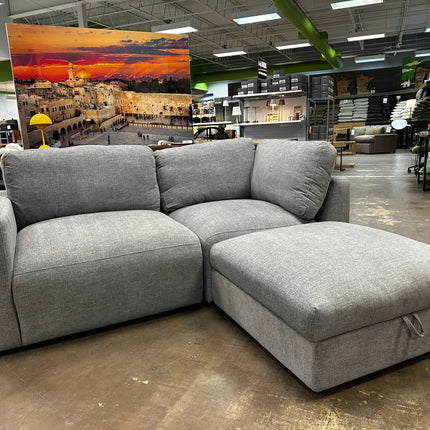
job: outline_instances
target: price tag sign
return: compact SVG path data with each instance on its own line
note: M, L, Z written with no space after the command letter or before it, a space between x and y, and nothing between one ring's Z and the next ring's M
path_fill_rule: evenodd
M259 58L258 61L258 78L262 79L266 79L267 77L267 64L263 59Z

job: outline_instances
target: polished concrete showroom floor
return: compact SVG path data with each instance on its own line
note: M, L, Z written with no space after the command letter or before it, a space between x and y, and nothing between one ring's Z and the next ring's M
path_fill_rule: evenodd
M102 430L119 429L255 430L272 429L301 430L334 429L357 430L403 430L430 429L430 353L415 359L322 393L313 393L221 311L211 305L201 305L183 310L0 354L0 430L35 429L39 430L76 429ZM334 174L351 178L351 222L389 230L430 244L430 192L423 192L414 175L407 173L407 167L413 163L413 156L407 150L398 150L396 154L346 156L343 161L355 163L355 167ZM342 266L342 254L338 254L338 271L349 269Z

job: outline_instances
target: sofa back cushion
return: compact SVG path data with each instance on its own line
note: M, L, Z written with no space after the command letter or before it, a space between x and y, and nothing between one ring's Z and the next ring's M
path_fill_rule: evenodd
M142 146L120 145L122 146L79 146L71 148L38 150L12 151L2 157L1 164L8 197L12 202L19 229L39 221L64 216L87 213L107 211L145 209L159 211L160 203L159 192L156 180L155 160L152 152L149 148Z
M385 130L385 128L386 127L377 125L375 126L366 126L366 135L371 135L384 134Z
M354 131L353 136L354 138L358 136L365 135L366 133L366 126L362 126L358 127L354 127L353 130Z
M322 205L328 189L336 158L336 150L330 143L319 141L288 141L268 140L262 142L257 146L254 166L251 183L251 197L257 199L268 201L280 206L305 220L313 219Z
M156 161L158 182L160 190L162 210L168 213L183 207L205 202L230 199L247 198L250 192L250 177L254 160L254 145L251 139L240 138L216 141L169 149L156 152Z

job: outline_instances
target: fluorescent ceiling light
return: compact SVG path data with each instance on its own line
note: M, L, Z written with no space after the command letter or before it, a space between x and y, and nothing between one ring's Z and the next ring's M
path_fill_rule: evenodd
M415 56L419 57L423 57L430 56L430 49L428 49L426 50L420 51L416 51L415 54Z
M383 38L385 37L385 33L373 34L366 34L354 33L356 34L347 37L348 42L358 41L363 40L367 40L374 39Z
M366 6L376 4L383 3L383 0L351 0L347 1L343 1L339 2L331 3L332 10L347 8L363 6Z
M306 47L308 47L312 45L308 42L299 42L295 43L289 42L283 42L285 43L281 43L274 46L279 50L292 49Z
M190 25L190 21L185 21L183 22L179 22L162 25L156 26L151 27L151 31L153 32L173 34L183 34L197 31L199 31Z
M240 55L244 55L247 53L241 48L235 48L233 49L228 49L216 51L213 51L213 55L217 57L226 57Z
M430 32L430 27L426 28L425 32L427 33Z
M276 11L272 10L262 9L264 10L256 10L245 12L232 14L232 18L236 23L241 25L261 22L279 19L281 19L281 17Z
M384 61L385 59L385 54L381 54L379 55L365 56L359 57L355 57L355 63L363 63L380 61Z

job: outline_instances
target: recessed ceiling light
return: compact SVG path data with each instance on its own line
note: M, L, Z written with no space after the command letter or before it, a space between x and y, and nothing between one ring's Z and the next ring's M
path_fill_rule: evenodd
M232 14L232 19L238 24L242 25L268 21L272 20L281 19L281 16L277 12L273 10L269 10L265 9L266 10L257 10L239 13Z
M422 57L430 56L430 49L426 49L428 50L416 51L415 52L415 56Z
M275 45L276 48L280 50L291 49L306 47L308 47L312 45L308 42L296 42L298 43L290 42L283 42L285 43L280 43Z
M381 54L379 55L363 56L359 57L355 57L355 63L363 63L380 61L384 61L385 59L385 54Z
M227 49L223 50L213 51L213 55L217 57L226 57L240 55L244 55L247 53L241 48L235 48L233 49Z
M179 22L156 26L151 27L151 31L153 32L173 34L183 34L197 31L199 31L190 25L190 21L185 21L183 22Z
M376 39L385 37L385 33L373 34L362 34L358 33L347 37L348 42L364 40Z
M362 6L366 6L376 4L383 3L383 0L349 0L347 1L343 1L339 2L331 3L331 6L333 10L345 8L357 7Z

